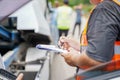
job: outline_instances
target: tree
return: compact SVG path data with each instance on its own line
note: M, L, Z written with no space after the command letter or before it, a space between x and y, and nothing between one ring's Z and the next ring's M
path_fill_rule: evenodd
M89 1L90 0L69 0L71 6L77 5L81 3L84 4L90 4ZM48 0L52 2L53 5L54 3L54 1L56 0ZM62 0L57 0L61 3L64 1Z
M86 4L90 4L89 1L90 0L81 0L81 3Z

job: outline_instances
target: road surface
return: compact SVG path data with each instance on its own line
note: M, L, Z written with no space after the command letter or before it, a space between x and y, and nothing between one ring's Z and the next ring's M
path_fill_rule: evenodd
M51 68L51 75L50 80L65 80L69 78L74 75L76 71L76 67L72 67L65 63L64 58L57 54L55 54L53 60L53 62ZM71 20L73 20L71 24L71 27L69 31L69 35L73 34L72 33L73 28L75 20L75 18L76 14L74 12L73 17L73 19ZM82 31L86 22L86 18L84 17L82 17L81 31ZM78 32L76 28L75 36L72 36L79 41L80 40L80 36L76 35L78 34Z

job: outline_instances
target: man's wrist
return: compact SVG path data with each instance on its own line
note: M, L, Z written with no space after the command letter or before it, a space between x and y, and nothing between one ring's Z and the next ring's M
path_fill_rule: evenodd
M73 62L75 66L78 66L79 64L80 52L79 52L73 56Z

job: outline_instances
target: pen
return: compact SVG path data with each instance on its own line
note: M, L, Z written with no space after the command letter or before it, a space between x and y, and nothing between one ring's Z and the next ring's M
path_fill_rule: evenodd
M58 46L56 47L61 48L59 44L56 45Z
M57 47L61 49L61 48L63 45L62 43L61 47L58 43L57 46Z

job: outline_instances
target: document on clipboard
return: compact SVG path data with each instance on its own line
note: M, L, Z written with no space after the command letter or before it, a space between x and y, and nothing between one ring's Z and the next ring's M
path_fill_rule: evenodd
M62 53L66 53L67 51L68 50L64 50L56 47L57 46L51 45L39 44L35 46L37 47L36 48L44 50L52 51Z

